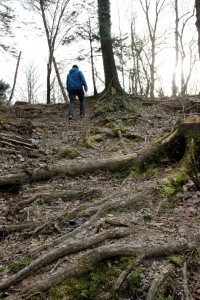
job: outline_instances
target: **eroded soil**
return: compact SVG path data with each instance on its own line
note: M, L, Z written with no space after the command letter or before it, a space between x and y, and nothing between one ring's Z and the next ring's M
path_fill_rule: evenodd
M164 179L175 174L181 162L175 154L174 161L166 160L155 165L143 173L131 168L122 168L115 172L97 170L93 173L70 177L63 174L45 181L29 182L17 185L2 186L0 194L0 224L1 246L0 255L1 297L11 299L147 299L187 299L187 287L189 299L200 299L200 259L199 255L200 221L200 192L189 177L181 187L170 193L164 195L159 191ZM75 162L79 164L138 152L151 146L156 140L170 132L183 118L197 117L199 112L199 99L153 100L145 100L126 97L117 99L86 100L86 116L80 120L78 102L74 119L69 121L67 114L67 105L18 105L0 108L0 166L1 178L10 174L31 173L36 169L47 168L52 165ZM139 249L146 249L153 247L170 247L163 255L154 255L143 259L129 270L118 288L114 290L113 285L122 272L131 265L132 256L119 254L99 262L77 279L70 275L66 281L60 280L54 281L54 274L78 263L84 255L98 248L109 246L132 245ZM5 288L1 284L38 258L64 245L68 246L105 233L105 237L96 243L70 252L40 266L22 278ZM172 245L191 244L195 247L189 247L188 251L177 255L170 249ZM53 279L48 288L37 291L33 285L38 282L42 282L48 278ZM165 278L159 283L154 298L151 283L162 276ZM106 238L108 232L113 232L113 236ZM122 232L121 237L114 237L118 232ZM163 276L169 266L169 274ZM183 271L186 267L186 278ZM168 256L172 252L174 256Z

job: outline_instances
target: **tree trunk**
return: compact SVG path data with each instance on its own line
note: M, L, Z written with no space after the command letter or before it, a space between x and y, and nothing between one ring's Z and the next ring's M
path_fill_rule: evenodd
M97 91L95 78L94 63L93 47L92 42L92 31L90 17L89 20L89 31L90 29L89 34L90 50L91 67L92 69L92 78L94 90L94 97L98 96L97 95Z
M195 0L196 12L196 16L197 20L196 21L196 25L198 33L198 44L199 56L200 58L200 0Z
M16 83L18 71L20 60L22 51L20 51L18 58L16 69L15 73L13 86L11 94L9 98L9 101L10 103L13 97Z
M179 55L178 54L178 33L179 35L178 28L179 19L178 14L178 0L175 0L175 16L176 14L175 23L175 54L176 52L175 65L173 74L172 83L172 95L175 96L176 96L177 90L176 81L176 77L178 62Z
M64 87L62 83L62 81L60 77L59 69L58 69L56 61L54 57L53 56L53 61L56 74L59 85L64 99L65 103L68 103L69 101Z
M98 0L98 11L99 25L99 29L101 44L102 55L103 59L103 63L105 79L105 90L111 93L113 87L118 93L123 93L123 90L119 82L117 71L115 63L112 44L111 31L110 9L110 1L108 0Z

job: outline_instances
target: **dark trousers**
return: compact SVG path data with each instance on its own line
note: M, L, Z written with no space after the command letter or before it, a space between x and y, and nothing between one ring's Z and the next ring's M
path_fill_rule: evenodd
M81 90L73 90L69 92L70 103L69 108L69 115L72 116L74 115L74 111L76 96L78 96L80 103L80 115L84 115L85 113L85 105L84 96L84 92L81 88Z

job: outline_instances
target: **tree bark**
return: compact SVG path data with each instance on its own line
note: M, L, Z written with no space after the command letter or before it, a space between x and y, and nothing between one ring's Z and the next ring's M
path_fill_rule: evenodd
M176 78L178 63L179 56L178 39L179 32L178 29L179 20L178 11L178 0L175 0L175 54L176 52L175 61L175 65L173 74L172 83L172 95L175 96L176 96L177 90L176 82Z
M66 93L65 89L62 83L62 79L61 81L59 70L55 59L53 56L53 61L56 74L59 85L64 99L65 103L68 103L69 101L69 100Z
M20 51L17 62L16 70L15 73L13 86L11 94L9 98L9 102L11 102L12 99L14 94L15 88L17 77L19 65L21 57L21 55L22 51Z
M117 71L115 63L113 49L112 44L111 29L110 8L110 1L108 0L98 0L98 9L99 29L100 37L103 62L104 71L105 79L105 91L112 92L112 88L114 88L115 89L117 93L123 93L123 90L119 82Z
M200 59L200 0L195 0L196 12L196 20L197 18L196 23L196 25L198 33L198 43L199 57Z

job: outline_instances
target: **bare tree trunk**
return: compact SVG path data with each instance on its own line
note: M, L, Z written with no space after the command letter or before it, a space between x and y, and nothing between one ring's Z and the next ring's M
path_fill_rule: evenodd
M90 50L91 65L92 71L92 78L94 90L94 97L98 96L97 95L97 91L95 77L94 62L93 48L92 41L92 31L90 17L89 20L89 31L90 29L89 34Z
M53 61L56 74L59 85L63 96L64 100L66 103L69 102L66 92L61 80L59 70L55 59L53 56Z
M198 43L199 57L200 59L200 0L195 0L196 14L196 19L197 17L196 24L196 25L198 33Z
M156 37L158 25L159 17L160 13L161 13L165 6L165 0L164 0L161 2L160 0L156 0L155 7L155 20L153 26L150 21L151 11L150 9L151 1L145 0L143 4L143 0L139 0L146 17L147 25L150 39L151 43L151 53L150 72L150 97L154 98L155 80L155 65L156 53L155 48L156 50Z
M178 12L178 0L175 0L175 17L176 15L175 20L175 54L176 52L175 65L173 74L172 83L172 95L175 96L176 96L177 90L176 81L176 77L178 62L179 57L178 52L179 51L178 46L178 33L179 35L178 28L179 21Z
M16 70L15 73L13 86L11 94L9 98L9 101L10 103L13 97L16 83L18 71L20 60L22 51L20 51L17 62Z

